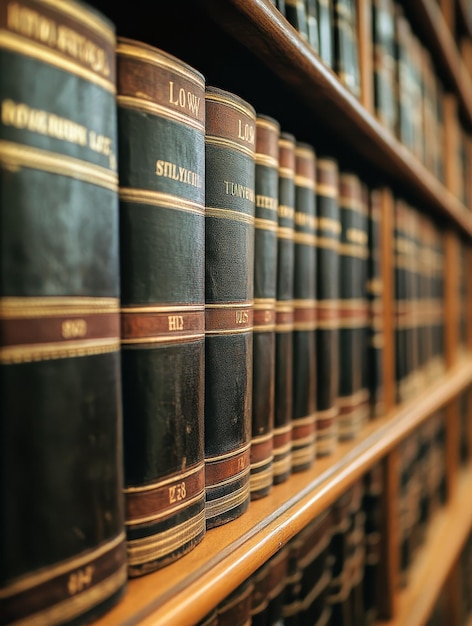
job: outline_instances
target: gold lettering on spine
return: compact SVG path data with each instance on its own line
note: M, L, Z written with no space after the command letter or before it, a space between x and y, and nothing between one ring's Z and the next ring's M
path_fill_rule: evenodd
M202 188L202 183L201 176L197 173L184 167L168 161L158 160L156 162L156 168L155 172L156 176L167 178L190 185L197 188Z
M224 182L225 190L226 195L229 195L247 200L254 202L255 200L255 196L254 189L234 182L225 180Z
M171 315L169 316L168 317L168 325L169 331L183 330L184 328L184 320L183 316L179 315Z
M62 322L61 329L62 338L67 339L80 337L84 337L87 333L87 322L83 319L78 319L74 320L66 320Z
M181 87L177 89L173 81L169 81L169 103L184 109L188 109L193 116L198 117L201 101L201 97L196 96L195 94Z
M35 11L16 2L11 2L7 8L7 29L50 48L55 49L81 63L102 76L109 78L111 74L110 62L106 51L98 46L92 41L81 34L64 25L58 24L51 19Z
M236 324L248 324L249 320L249 315L247 311L237 311L235 312L236 320Z
M185 499L187 494L185 481L179 484L170 486L169 489L169 503L172 504L181 501Z
M86 588L91 586L93 578L94 570L95 569L93 565L88 565L83 568L71 573L69 577L67 586L68 588L69 595L74 595L82 591Z
M252 145L256 144L255 143L255 129L254 125L247 123L243 123L240 118L238 121L238 138L243 141Z

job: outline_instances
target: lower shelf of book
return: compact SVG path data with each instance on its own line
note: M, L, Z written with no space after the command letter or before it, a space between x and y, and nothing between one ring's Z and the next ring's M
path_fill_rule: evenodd
M328 457L317 459L312 469L294 474L284 483L275 486L267 497L251 502L248 511L234 522L209 530L201 543L181 559L159 571L129 581L124 598L94 626L169 625L190 626L203 617L320 513L324 511L358 479L399 444L431 415L444 407L472 384L472 358L465 358L433 385L413 400L396 408L388 414L367 424L355 440L339 444L334 454ZM412 571L408 588L399 595L399 616L387 624L420 624L430 608L466 536L472 525L472 508L463 504L472 498L472 469L463 472L453 496L433 520L427 534L427 542Z

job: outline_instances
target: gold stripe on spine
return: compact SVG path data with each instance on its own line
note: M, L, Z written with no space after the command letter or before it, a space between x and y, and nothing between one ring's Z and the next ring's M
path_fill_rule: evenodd
M168 478L162 481L139 487L128 487L124 489L126 512L126 525L131 526L157 520L171 515L199 500L204 496L204 466L203 462L186 471Z
M254 152L253 150L242 145L235 141L225 138L217 137L207 134L205 138L205 143L226 149L235 150L244 154L252 159L254 158Z
M308 177L299 175L295 175L295 182L296 186L298 186L310 189L314 191L315 191L316 187L315 181L312 179Z
M255 219L253 215L248 214L241 212L228 209L212 207L205 207L205 213L206 217L219 218L224 219L228 219L245 223L249 225L253 226L255 222Z
M269 465L266 469L257 472L251 473L250 478L250 492L257 492L268 487L272 486L273 479L272 456L269 460L268 458L264 463L264 465L269 463ZM257 467L256 465L252 465L251 468Z
M205 305L205 334L210 335L216 335L238 333L244 333L253 330L253 301L248 302L216 303L209 303Z
M261 230L270 231L276 233L278 232L278 226L276 221L262 218L255 218L254 223L255 228Z
M316 186L316 193L319 195L327 197L338 198L338 188L335 186L330 185L322 183L317 183Z
M131 347L144 344L167 342L176 343L186 341L196 341L204 337L205 325L205 307L196 305L176 305L163 306L137 306L121 307L121 339L124 347Z
M205 215L205 207L200 203L193 202L184 198L170 194L161 192L146 190L127 188L123 187L119 189L119 196L122 201L151 205L194 213L200 215Z
M75 158L48 152L43 150L5 141L0 141L0 163L8 170L15 171L25 167L33 169L66 176L115 191L118 189L118 175L113 171Z
M302 244L315 247L318 243L318 239L315 235L307 233L301 232L295 232L293 239L296 244Z
M278 226L277 229L277 237L281 239L284 239L294 241L294 235L295 237L294 229L291 227L284 227Z
M0 363L19 363L70 357L78 357L106 353L119 350L119 301L113 298L62 297L17 298L0 298L0 318L3 322L2 335L2 346L0 346Z
M150 113L156 116L184 124L204 133L204 124L187 114L175 110L141 98L131 96L119 95L117 97L118 105L133 110L138 110L142 112Z
M255 157L255 161L256 165L260 165L268 167L277 168L278 166L278 159L270 156L270 155L259 153L256 152Z
M59 53L49 49L45 48L39 44L27 40L23 37L14 34L4 29L0 30L0 49L5 49L23 56L28 56L34 59L55 67L67 73L75 75L87 81L96 85L113 94L117 93L115 83L98 75L92 70L88 70L72 60L65 58Z
M239 506L247 502L247 501L250 496L250 481L248 480L241 488L233 491L222 497L206 501L205 509L206 519L210 520L214 517L218 517ZM244 473L239 474L235 479L238 480L245 475L249 475L249 466Z
M167 556L198 537L203 531L205 523L205 512L204 508L198 514L182 523L166 531L162 531L157 535L148 536L141 539L130 540L127 542L128 562L131 566L141 565L150 561L160 559Z
M81 556L77 556L69 560L32 574L15 581L0 589L0 600L4 599L16 594L28 591L38 586L49 582L58 577L83 568L89 563L102 557L122 544L125 540L125 533L123 532L112 539L103 544L99 547Z
M275 309L276 303L275 299L257 299L254 301L253 324L253 328L254 332L258 332L271 331L275 330L276 314Z

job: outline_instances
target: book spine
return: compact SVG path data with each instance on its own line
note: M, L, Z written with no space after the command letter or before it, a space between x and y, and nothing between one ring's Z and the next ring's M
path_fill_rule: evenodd
M364 368L365 332L367 315L366 302L364 297L365 281L365 263L367 256L367 226L365 208L363 203L361 182L357 175L343 171L340 175L340 193L339 200L341 229L339 271L340 279L339 288L340 304L339 357L340 367L338 404L339 408L339 439L344 440L357 436L365 420L366 390L363 386L364 381L362 376Z
M173 562L200 542L205 533L205 490L203 435L204 345L204 79L198 72L175 57L142 42L119 38L117 48L117 88L120 170L120 208L122 368L123 391L125 494L129 576L139 576Z
M319 53L319 32L318 13L318 9L317 0L305 0L306 13L307 29L307 39L310 46L318 55Z
M351 525L350 512L353 495L353 488L351 487L331 506L332 520L330 543L330 553L332 568L328 596L328 602L331 608L331 622L340 626L348 626L351 622L351 610L349 600L352 584L350 568L352 564L350 559L351 553Z
M275 391L273 480L276 485L288 479L292 469L292 408L293 386L293 330L294 308L293 299L294 277L294 225L295 203L295 137L289 133L281 132L279 139L279 192L277 246L276 329L276 370Z
M368 368L369 391L371 402L371 417L377 417L383 414L384 410L383 365L384 334L383 313L383 289L381 259L381 251L380 228L382 195L380 190L373 189L370 194L368 225L369 256L368 261L367 296L369 311L368 354L367 352Z
M333 21L333 9L332 0L317 0L319 32L319 50L322 61L329 67L333 67L334 61Z
M285 0L285 15L290 24L295 28L303 40L307 41L308 39L307 19L305 1L303 0Z
M339 264L339 251L341 227L338 198L339 194L339 177L337 160L325 157L317 159L316 191L317 195L317 257L316 261L317 273L316 283L317 287L316 358L317 391L316 446L317 456L324 456L334 451L338 437L338 425L339 357L339 285L340 281Z
M277 264L278 155L278 141L280 130L278 122L266 116L258 115L256 121L255 190L254 289L253 374L252 436L250 456L251 468L250 483L251 499L267 495L272 488L273 480L272 470L275 387L275 315Z
M404 211L402 205L398 199L395 203L394 234L394 270L395 292L395 360L396 399L401 402L405 397L405 384L407 368L406 355L406 341L405 332L407 318L406 315L406 287L405 264L405 255L403 242L404 222Z
M395 132L396 126L395 64L395 30L393 1L389 0L373 0L372 5L373 56L373 69L374 103L375 113L378 118L391 132Z
M364 491L362 503L362 507L365 517L364 533L365 537L365 552L363 578L363 600L367 626L374 624L378 616L379 598L381 593L379 572L381 552L382 528L382 509L381 505L383 470L381 463L377 463L363 476Z
M357 46L357 15L355 5L349 0L333 0L334 31L334 51L333 68L341 81L354 95L359 96L360 92L358 59Z
M252 597L254 586L251 575L232 592L217 606L217 622L218 626L251 626L251 615Z
M0 338L1 453L0 624L90 622L108 610L122 596L127 580L122 485L122 437L119 305L119 230L115 79L115 32L113 24L89 5L73 2L53 4L31 0L28 4L0 1L0 169L2 245L0 251Z
M205 459L207 528L218 526L238 517L247 510L250 498L250 453L252 404L254 277L255 167L256 115L252 106L234 94L214 87L206 87L206 125L205 148L206 169L205 266Z
M292 442L292 471L299 471L307 469L313 464L315 458L316 380L315 359L316 355L315 340L316 310L316 194L315 188L316 180L316 162L314 149L309 145L296 141L295 154L295 205L294 228L294 289L293 368Z

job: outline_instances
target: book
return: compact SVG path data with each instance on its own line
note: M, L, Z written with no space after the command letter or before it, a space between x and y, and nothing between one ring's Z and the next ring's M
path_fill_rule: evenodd
M307 18L305 0L285 0L285 16L289 22L297 31L301 38L307 41L308 39Z
M372 0L372 45L373 59L373 95L375 116L394 134L397 126L397 97L395 92L396 80L395 51L395 19L394 0Z
M294 286L294 225L295 203L295 137L290 133L282 131L279 137L279 176L277 250L276 320L275 399L273 442L273 480L275 485L287 480L292 470L292 424L293 392L293 332L294 310L293 294Z
M331 617L332 623L342 626L351 624L351 615L350 596L352 585L352 543L351 512L354 487L350 486L331 506L331 533L329 551L331 563L331 576L329 584L327 601L331 609Z
M332 0L317 0L319 36L319 53L322 60L328 67L333 67L334 61L334 36L333 32L334 24L333 7Z
M331 157L318 157L316 178L317 216L317 253L316 264L317 270L316 283L317 287L316 294L317 319L316 326L316 406L317 410L316 423L316 450L318 456L324 456L332 453L336 447L338 438L339 350L339 304L340 282L339 268L340 264L339 252L341 228L339 206L339 172L337 160Z
M318 9L317 0L305 0L306 15L307 31L307 40L310 46L315 52L319 54L319 34L318 13Z
M123 501L119 299L119 229L115 79L115 25L90 5L76 2L58 3L30 1L26 4L1 2L0 21L0 104L1 269L0 292L0 343L1 449L0 498L1 504L0 623L54 623L94 621L114 605L125 591L127 579Z
M236 94L208 85L205 93L206 109L205 160L205 374L205 466L206 520L207 530L237 518L247 510L250 498L250 458L252 402L254 280L255 165L256 113L252 106Z
M333 67L340 80L347 89L356 96L359 97L360 93L360 78L358 52L357 29L357 6L355 1L351 0L333 0L333 46L334 50L333 57Z
M163 567L185 554L201 541L205 532L204 418L204 306L205 182L204 141L205 135L204 80L199 72L179 59L143 42L120 37L117 46L117 84L120 191L121 306L125 493L129 576L138 576Z
M272 464L273 458L273 438L275 391L275 312L277 269L277 231L279 140L280 127L277 121L270 117L259 114L256 118L255 192L254 279L253 367L252 434L250 456L251 467L250 484L251 498L255 499L268 494L273 484Z
M379 615L380 580L379 571L380 566L383 518L382 504L381 500L383 487L383 467L381 463L377 463L363 475L363 488L362 509L364 513L365 554L363 568L363 602L366 619L366 626L374 625Z
M366 340L365 331L367 323L367 301L365 297L366 267L368 251L367 242L367 209L364 204L362 184L359 177L352 172L342 171L339 177L339 204L341 228L339 254L339 286L340 308L339 349L339 389L338 404L339 408L338 427L339 439L344 440L352 438L358 434L366 419L366 402L368 398L368 391L364 386L365 380L364 373L366 357Z
M217 622L218 626L250 626L251 621L252 596L254 588L254 584L251 576L244 581L222 601L217 605Z
M316 438L315 426L316 414L316 356L315 337L316 315L316 179L316 159L314 150L311 145L298 141L295 146L295 204L294 227L294 275L293 296L294 310L293 343L292 465L292 471L299 471L307 469L313 464L316 454L315 448Z
M369 194L368 213L368 255L366 293L369 311L369 323L367 341L367 378L369 382L370 414L372 418L378 417L384 413L383 357L384 343L383 298L383 288L381 250L381 226L382 204L382 193L380 189L372 189Z

